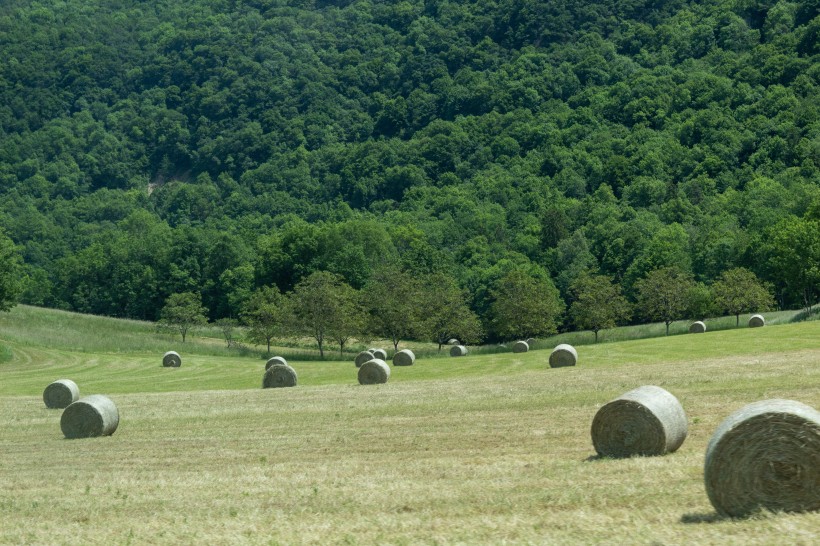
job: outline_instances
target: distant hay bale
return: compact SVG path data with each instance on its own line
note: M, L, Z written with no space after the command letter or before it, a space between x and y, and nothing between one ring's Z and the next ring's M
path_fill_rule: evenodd
M361 385L365 385L386 383L390 376L390 368L384 360L374 358L362 364L358 372L358 380Z
M272 366L277 365L281 365L288 366L287 360L280 356L275 356L266 361L265 370L269 370Z
M117 429L119 422L119 413L117 407L111 399L102 395L90 395L70 404L62 413L60 425L64 436L69 439L73 439L112 435Z
M294 369L290 366L286 364L274 364L268 369L266 371L263 378L263 388L274 388L295 387L297 384L297 375Z
M695 321L690 325L689 329L689 333L705 333L706 329L705 323L701 321Z
M602 406L594 417L591 428L592 441L597 453L602 456L618 458L637 456L655 456L673 452L678 449L687 436L688 425L686 415L680 403L675 396L660 387L648 385L637 388Z
M748 326L753 328L756 327L763 327L765 324L765 320L763 316L759 314L754 314L756 315L751 316L748 322Z
M77 385L74 381L67 379L60 379L51 383L44 389L43 398L46 407L52 409L63 409L79 399L79 389Z
M525 341L516 341L512 346L512 351L515 353L523 353L529 351L529 344Z
M468 352L467 348L465 346L461 345L456 345L451 348L450 352L450 356L455 357L462 356L466 356Z
M361 367L364 363L375 358L375 356L372 352L368 351L359 352L355 358L355 364L357 368Z
M705 459L704 477L707 494L712 504L721 516L744 517L762 509L777 512L806 512L820 510L820 412L809 406L792 400L770 399L749 404L732 414L719 425L708 444Z
M454 338L452 338L447 341L448 346L449 345L459 345L459 340Z
M163 356L162 363L163 367L181 367L181 358L179 354L174 351L167 351Z
M409 349L405 349L395 353L392 360L394 366L409 366L414 364L415 360L415 356L413 352Z
M385 360L387 359L387 351L383 349L379 348L370 348L372 349L368 349L368 352L372 353L374 357L378 359Z
M571 366L575 366L578 358L576 349L572 346L568 344L559 344L552 351L549 358L549 364L551 368Z
M530 348L536 341L534 338L527 338L525 341Z

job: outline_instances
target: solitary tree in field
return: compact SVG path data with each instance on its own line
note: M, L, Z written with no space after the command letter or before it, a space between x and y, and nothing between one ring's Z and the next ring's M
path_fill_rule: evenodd
M468 306L468 295L466 291L460 288L452 277L443 273L436 273L426 276L423 280L422 300L423 314L421 326L424 336L437 343L440 351L443 345L449 340L455 338L466 344L476 343L480 341L482 336L482 328L479 318Z
M249 326L248 337L252 343L265 343L267 347L267 353L270 353L271 340L282 331L287 312L284 298L276 286L261 288L253 292L246 303L242 318L245 323Z
M766 311L774 307L774 299L768 288L760 281L754 273L744 268L740 267L732 269L723 272L718 280L712 284L712 293L715 305L720 310L736 316L736 325L739 325L739 315L746 312Z
M557 289L549 278L535 278L524 271L514 270L498 281L491 293L493 300L490 306L490 321L493 331L498 336L505 339L526 338L548 335L556 332L558 320L565 308Z
M666 336L669 332L669 326L673 322L684 318L690 305L689 298L694 282L691 276L674 267L666 267L650 271L646 276L635 283L635 287L637 294L637 309L641 315L650 320L664 322L666 326Z
M207 323L207 319L205 315L206 310L201 301L201 297L198 293L190 292L171 294L167 299L164 307L161 312L160 324L164 327L180 334L184 344L187 334L191 328L203 325Z
M582 330L590 330L594 333L596 344L598 340L598 332L603 329L613 328L619 324L628 320L631 315L631 307L628 301L621 294L619 285L613 284L609 277L601 275L586 275L577 279L569 288L574 298L569 310L569 314L575 326Z
M20 291L19 274L19 267L20 257L12 241L2 233L0 231L0 311L8 311L17 304Z
M362 291L362 302L369 313L369 322L368 331L373 335L391 340L396 351L401 340L418 334L421 328L422 317L421 292L419 280L407 272L394 267L387 267L375 272Z

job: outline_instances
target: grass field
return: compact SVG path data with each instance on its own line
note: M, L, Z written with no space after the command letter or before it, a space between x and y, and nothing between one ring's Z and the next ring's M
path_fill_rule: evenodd
M171 347L184 357L181 369L161 368L160 359L170 342L147 324L88 317L22 307L0 317L0 343L9 355L0 368L0 544L816 544L820 533L820 514L763 514L743 521L718 518L705 494L701 476L706 443L722 418L749 402L778 396L820 407L820 321L784 324L582 346L576 368L548 369L548 350L418 360L414 367L394 368L388 385L359 387L352 362L297 362L298 388L261 390L263 360L236 355L207 340ZM677 452L661 458L596 459L588 431L597 408L620 394L643 384L661 385L679 398L689 417L689 436ZM41 398L44 387L56 378L73 378L83 394L108 394L120 408L121 422L113 437L65 441L59 427L60 410L46 410Z

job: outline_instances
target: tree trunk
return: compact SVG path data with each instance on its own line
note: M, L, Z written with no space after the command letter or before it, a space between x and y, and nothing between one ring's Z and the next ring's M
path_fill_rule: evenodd
M739 327L739 314L736 314L736 327Z
M594 331L593 329L594 335L594 342L597 343L598 341L598 331L596 328Z
M672 322L668 321L666 323L666 336L670 335L669 334L669 327L671 323Z

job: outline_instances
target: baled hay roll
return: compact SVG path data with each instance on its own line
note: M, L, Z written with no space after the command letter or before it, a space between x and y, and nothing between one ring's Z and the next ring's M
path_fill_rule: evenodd
M772 399L752 403L733 413L720 424L707 446L704 473L706 491L712 504L720 515L735 517L747 516L761 509L790 512L820 511L820 412L809 406L792 400Z
M378 348L370 348L372 349L368 349L368 352L372 353L374 358L385 360L387 359L387 353L384 349Z
M450 350L450 356L455 357L462 356L466 356L468 352L467 348L465 346L461 345L455 345L457 346L453 346Z
M45 389L43 393L43 399L47 408L54 409L61 409L66 407L79 399L79 389L77 385L74 381L67 379L60 379L49 384Z
M265 373L263 379L263 388L271 388L294 387L297 383L297 376L295 371L290 365L274 364Z
M516 341L511 348L514 353L523 353L529 351L529 344L525 341Z
M454 338L452 338L447 341L448 346L449 345L459 345L459 340Z
M405 349L395 353L392 360L394 366L409 366L414 364L415 360L415 356L413 352L409 349Z
M534 338L527 338L525 341L530 348L536 341Z
M686 415L678 399L663 388L649 385L640 387L626 393L601 407L594 417L591 429L592 440L596 451L601 456L617 458L636 456L655 456L673 452L678 449L687 436L688 425Z
M281 365L288 366L287 360L280 356L275 356L266 361L265 370L269 370L272 366L277 365Z
M568 344L559 344L552 351L549 358L549 363L550 367L554 368L558 367L575 366L578 358L576 349L572 346Z
M174 351L167 351L163 356L162 363L163 367L181 367L181 358L179 354Z
M748 326L753 328L756 327L761 327L765 325L765 320L763 316L759 314L751 316L748 322Z
M358 380L361 385L378 384L387 382L390 376L390 368L384 360L374 358L366 362L359 368L358 375Z
M111 399L102 395L89 395L69 405L62 413L60 425L64 436L69 439L73 439L112 435L117 429L119 422L119 413L117 407Z
M361 367L364 363L375 358L375 356L372 352L368 351L359 352L355 358L355 364L357 368Z
M704 322L700 321L695 321L690 325L689 329L689 333L706 333L706 326Z

